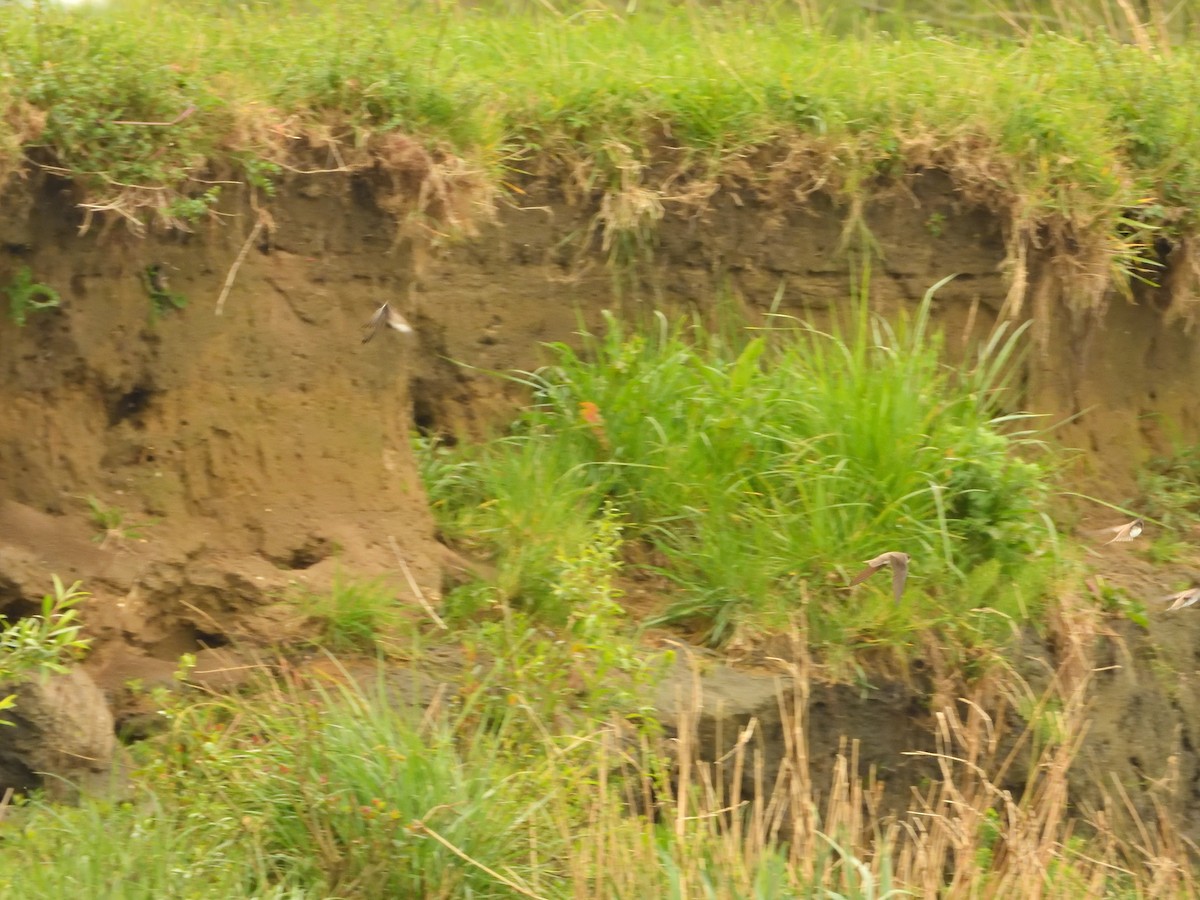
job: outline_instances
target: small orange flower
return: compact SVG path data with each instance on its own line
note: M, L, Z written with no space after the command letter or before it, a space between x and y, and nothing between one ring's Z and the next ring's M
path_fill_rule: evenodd
M604 427L604 420L597 404L589 400L579 401L579 412L581 420L588 426L601 445L606 449L610 446Z

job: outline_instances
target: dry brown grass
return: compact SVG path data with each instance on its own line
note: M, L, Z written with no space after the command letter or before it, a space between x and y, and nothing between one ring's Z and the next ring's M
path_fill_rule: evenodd
M613 728L600 742L600 788L587 805L585 834L577 833L570 865L576 897L612 896L739 897L761 895L765 870L774 870L776 889L805 893L818 888L845 897L884 897L889 890L923 897L978 898L1180 897L1197 895L1187 845L1170 826L1161 806L1158 825L1145 823L1120 783L1100 785L1105 808L1091 813L1072 804L1069 774L1087 734L1093 645L1100 635L1096 614L1084 604L1067 602L1056 612L1052 628L1059 654L1047 688L1038 696L1013 670L987 680L934 712L936 751L918 753L933 759L941 776L925 787L914 786L906 814L882 815L882 787L871 772L861 772L858 742L846 742L830 766L809 756L806 735L811 665L799 644L796 659L781 672L779 701L784 714L784 756L774 783L765 783L765 739L758 721L748 721L721 759L704 759L697 732L703 698L698 673L671 749L671 778L664 777L663 754ZM624 787L636 808L654 808L661 824L621 814L601 800L618 769L636 774ZM751 773L753 797L741 794L745 773ZM815 785L829 783L826 797Z

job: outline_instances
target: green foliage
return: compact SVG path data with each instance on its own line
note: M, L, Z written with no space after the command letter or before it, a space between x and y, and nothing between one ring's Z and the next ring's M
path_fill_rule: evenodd
M115 806L89 801L78 810L61 810L40 802L28 804L20 827L7 833L0 869L0 886L20 884L22 897L89 896L178 897L181 885L194 885L196 897L464 896L511 897L530 869L548 869L555 848L552 833L542 829L541 863L534 863L529 844L530 827L541 813L536 773L495 752L497 735L482 729L457 733L448 722L422 719L422 710L396 706L381 677L377 687L261 697L253 704L221 699L197 704L176 698L163 709L170 728L158 743L139 747L138 793L133 802ZM110 893L108 885L121 885L122 894Z
M672 654L647 654L625 627L625 613L617 601L622 592L614 580L620 569L621 527L615 507L607 503L597 518L589 524L591 537L569 554L560 552L547 594L551 605L538 620L525 611L505 606L502 617L468 625L462 631L463 655L468 665L462 693L470 698L463 711L485 722L508 716L515 707L530 713L529 732L513 731L516 740L535 739L541 733L535 722L574 719L601 719L613 713L641 720L649 714L654 695L653 687L671 662ZM489 605L505 605L492 592ZM562 627L548 627L547 619Z
M1092 579L1093 593L1097 597L1100 606L1105 612L1126 618L1144 630L1149 630L1149 621L1146 608L1143 602L1129 594L1126 590L1110 583L1098 574Z
M188 301L181 294L170 290L167 275L163 264L157 263L151 263L142 272L143 282L151 302L151 320L156 321L171 310L180 310L186 307Z
M655 570L683 589L666 618L706 621L715 640L727 636L737 621L778 621L804 597L815 643L854 648L883 640L908 647L918 632L938 625L991 633L1003 616L1023 620L1035 612L1056 554L1054 530L1044 512L1045 491L1037 441L1017 427L1023 418L996 410L1021 334L1002 330L978 350L973 362L956 374L937 361L941 341L928 322L932 291L914 317L892 327L859 309L852 322L825 332L795 323L755 336L722 337L698 325L669 324L662 316L648 333L629 334L612 318L603 337L587 337L584 357L563 345L552 346L556 364L519 378L532 387L534 406L514 425L514 434L485 447L460 450L458 469L443 455L425 468L438 476L429 489L444 528L494 546L518 600L541 614L561 616L554 604L555 560L585 544L588 525L608 501L622 508L626 537L649 544L666 563ZM914 555L908 592L899 608L871 581L848 597L838 589L868 559L891 548ZM982 602L991 607L982 621L971 611Z
M560 572L551 590L552 596L566 610L569 630L581 639L592 641L606 638L624 612L618 601L623 592L615 585L615 577L621 567L621 528L618 511L610 501L606 501L594 522L592 539L583 545L574 556L568 556L560 550L556 559Z
M245 172L247 183L261 191L269 197L274 197L276 189L274 179L283 173L282 167L276 163L256 158L251 156L241 160L241 165Z
M367 651L374 650L379 639L394 630L400 621L395 591L380 579L366 580L348 578L340 573L335 575L332 587L328 593L313 593L300 603L309 614L319 618L323 621L321 644L332 652Z
M1138 470L1138 485L1145 499L1145 516L1160 524L1166 532L1185 532L1200 521L1200 447L1186 445L1170 456L1156 458Z
M915 896L910 892L893 886L890 866L885 866L881 878L877 879L871 868L827 835L819 835L838 856L842 871L841 880L847 884L843 891L837 891L826 889L823 895L827 900L893 900L893 898Z
M220 186L213 186L197 196L181 196L174 199L167 207L167 213L173 219L183 222L192 222L200 219L209 213L219 200L220 196ZM178 308L182 307L184 303L176 303L169 297L162 298Z
M9 300L9 317L19 327L24 327L30 312L60 307L60 295L51 286L33 280L29 266L21 266L10 283L4 288Z
M105 546L115 542L119 543L129 540L139 540L144 538L146 528L153 525L153 522L135 522L128 520L126 512L117 507L106 504L97 498L89 495L85 499L89 507L89 516L97 531L92 540Z
M758 749L741 743L716 762L699 762L696 731L684 727L665 745L652 732L596 716L575 720L571 731L557 730L567 711L544 717L538 703L565 673L555 666L519 673L503 659L491 667L464 647L466 664L485 678L444 685L427 705L418 705L404 679L381 667L376 682L336 672L337 687L294 666L251 698L157 692L166 731L130 749L136 763L128 803L85 797L71 808L28 797L0 821L0 895L26 898L93 897L139 898L512 897L604 897L889 898L930 892L971 859L979 868L956 888L1001 891L1043 877L1048 888L1065 884L1069 895L1139 896L1157 885L1166 860L1174 872L1187 872L1185 848L1127 844L1109 833L1083 839L1067 806L1066 768L1053 765L1060 748L1077 744L1084 719L1052 694L1021 709L1035 723L1033 740L1049 742L1031 761L1020 799L991 773L1011 773L1005 749L967 756L988 743L992 722L983 715L943 751L945 782L926 786L906 818L863 821L864 802L842 755L833 761L834 788L816 793L823 765L809 753L803 729L787 747L778 779L755 796L726 794L727 775L759 770ZM785 838L777 832L783 821L797 824ZM1019 845L1031 850L1022 860L1009 851Z
M7 76L21 86L22 99L46 112L44 125L35 144L51 153L54 161L97 191L108 191L117 186L173 186L182 183L216 144L211 128L220 115L199 72L184 60L177 41L154 26L156 17L147 10L132 12L145 27L136 29L125 15L71 15L41 2L31 9L9 8L0 27L0 52L7 60ZM204 108L171 125L138 124L172 121L192 105Z
M294 0L249 4L112 0L102 9L65 10L49 3L10 5L0 24L0 58L6 59L1 91L38 111L0 123L0 147L36 155L88 185L97 208L150 207L173 223L204 213L211 197L194 197L192 182L210 161L228 165L265 191L295 135L357 148L381 133L402 132L428 147L452 149L503 181L536 153L567 159L584 188L608 195L606 240L616 258L647 251L647 230L662 212L648 175L665 141L702 178L762 147L800 142L852 193L877 177L937 163L978 187L1016 200L1024 223L1068 221L1110 237L1116 270L1130 277L1151 277L1148 236L1185 228L1200 191L1200 138L1189 109L1200 60L1192 43L1154 55L1135 45L1120 8L1100 17L1090 3L1038 9L1034 31L1007 26L1023 19L955 12L943 4L909 4L870 13L849 4L683 5L651 1L607 8L513 4L400 8L373 0L327 5ZM1188 31L1188 17L1175 10L1170 26Z
M77 582L65 587L57 575L52 575L53 593L43 596L41 614L10 622L0 617L0 683L8 684L42 672L61 672L66 670L65 662L84 653L90 645L90 639L79 636L82 626L78 618L78 606L89 596ZM0 697L0 711L14 707L14 696ZM10 724L0 716L0 725Z

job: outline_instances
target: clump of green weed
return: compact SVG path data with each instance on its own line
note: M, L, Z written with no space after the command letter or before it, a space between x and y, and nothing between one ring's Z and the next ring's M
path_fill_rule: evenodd
M332 652L371 651L377 647L379 639L393 632L400 620L395 590L391 588L381 579L353 579L337 574L329 591L324 593L311 593L302 603L302 609L321 620L321 644Z
M378 684L325 690L299 677L288 689L273 686L253 699L163 695L167 732L135 747L134 795L130 803L112 804L89 799L78 809L61 809L36 799L25 805L20 826L5 830L6 857L0 861L0 888L8 888L19 878L22 897L103 896L118 877L148 896L177 896L180 884L203 885L200 895L228 897L371 896L515 897L531 873L555 879L556 841L544 820L544 760L496 752L505 724L491 721L488 728L456 729L457 722L398 704L381 675Z
M591 532L582 544L569 551L558 549L544 605L536 609L536 617L523 609L507 609L501 619L483 623L465 634L466 658L476 665L469 671L467 693L488 698L489 703L515 701L534 710L538 717L548 720L581 712L601 719L611 711L626 715L646 714L652 692L648 688L665 661L637 647L625 612L618 601L622 594L616 578L622 567L621 515L612 502L604 503L596 518L586 522Z
M29 266L21 266L5 289L9 299L9 317L19 327L24 327L31 312L60 307L61 301L59 294L49 285L34 281Z
M666 619L707 622L712 639L724 638L739 619L769 621L811 596L809 619L815 641L853 646L883 640L904 644L935 623L954 624L981 599L1015 619L1030 615L1040 596L1037 583L1053 560L1054 533L1044 512L1045 488L1037 441L997 407L1018 349L1019 332L997 334L963 372L954 373L939 362L940 339L929 324L930 294L913 318L893 327L868 315L863 305L845 333L791 324L757 336L724 336L659 317L654 328L630 335L612 318L604 337L585 336L585 354L554 344L555 364L520 378L533 389L534 405L517 422L510 437L461 453L465 472L434 506L445 523L497 548L502 570L520 571L520 597L531 609L553 609L554 562L563 547L580 546L580 536L609 499L621 508L625 533L650 544L666 563L657 570L682 588ZM849 596L837 589L863 561L892 548L914 555L908 592L899 609L870 583ZM994 575L969 598L962 592L973 570L992 565ZM440 478L449 483L451 469L443 459Z
M142 272L142 280L151 302L151 320L156 321L171 310L180 310L186 307L187 301L183 295L170 289L168 277L163 264L159 263L151 263Z
M140 540L144 538L146 528L154 524L153 522L136 522L129 519L126 512L118 507L106 504L97 498L89 495L85 499L89 507L90 518L97 531L92 540L104 547L114 543L118 545L130 540Z
M30 616L10 623L0 615L0 683L10 685L14 682L40 673L65 671L65 662L83 654L91 644L90 638L81 637L82 624L78 617L78 606L89 596L78 581L66 587L56 575L52 575L53 591L42 598L41 615ZM16 702L13 695L0 697L0 711L12 708ZM0 717L0 725L12 724Z
M1120 616L1129 620L1144 630L1149 630L1149 621L1145 604L1120 586L1113 584L1097 574L1090 581L1089 586L1101 609L1108 613Z
M623 592L616 586L614 578L621 567L621 534L620 513L610 501L606 501L593 523L593 537L572 556L560 550L556 558L560 572L550 592L566 613L568 628L579 638L590 640L606 637L624 612L618 601Z
M1170 456L1154 458L1138 472L1138 485L1145 499L1144 512L1146 516L1161 524L1166 531L1185 531L1200 522L1200 447L1185 447Z

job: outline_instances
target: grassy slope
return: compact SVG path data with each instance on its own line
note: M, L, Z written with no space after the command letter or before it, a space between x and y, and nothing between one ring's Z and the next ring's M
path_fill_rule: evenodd
M802 17L749 21L695 13L501 17L443 11L398 16L391 5L339 4L329 13L256 5L114 3L109 13L4 12L0 136L10 162L21 152L87 180L96 202L120 197L177 218L203 209L204 185L186 185L201 204L158 203L126 186L156 187L204 173L204 159L227 159L256 178L301 158L285 135L328 136L347 160L391 128L414 132L477 163L499 182L544 151L611 191L652 178L641 166L668 143L676 163L772 178L745 164L756 147L805 144L824 151L804 164L850 190L911 165L936 163L1017 219L1070 220L1109 233L1130 208L1161 222L1194 200L1199 185L1196 116L1187 94L1198 63L1191 49L1160 62L1136 50L1041 37L1026 43L969 44L929 34L832 38L807 31ZM462 642L497 654L501 664L451 697L458 712L443 725L360 707L354 698L276 694L274 703L214 699L198 706L162 698L168 734L141 747L131 803L62 809L38 803L1 819L0 891L30 896L307 896L452 895L469 887L482 896L806 896L822 886L846 896L881 896L898 883L927 895L953 879L960 896L1041 884L1050 897L1191 890L1185 854L1178 846L1087 845L1072 833L1065 774L1087 719L1073 692L1029 770L1038 773L1022 799L1005 795L974 764L992 723L969 721L946 738L946 781L915 828L866 821L854 769L832 798L812 791L801 722L794 733L794 778L737 821L697 773L677 803L652 763L634 786L660 792L662 824L626 815L610 781L615 757L628 757L595 719L577 724L581 740L550 734L569 697L578 704L576 653L623 669L611 578L617 541L600 514L548 569L549 599L568 605L572 643L510 621ZM950 577L976 560L965 554L971 524L997 524L979 512L928 525L934 490L895 459L882 458L838 507L820 493L844 489L836 461L822 480L802 468L809 447L818 463L842 453L816 415L808 433L777 416L788 397L740 344L700 358L665 340L660 352L628 353L629 368L657 383L669 369L686 389L672 399L706 420L707 446L649 432L644 400L668 408L670 401L565 361L528 425L565 438L548 444L569 470L582 464L626 504L672 491L612 466L579 402L595 401L610 451L660 453L697 488L696 507L741 492L742 454L774 453L776 466L753 491L788 502L766 510L733 509L768 536L760 559L734 552L734 561L769 588L797 573L812 578L842 553L861 558L883 512L890 526L923 527L952 605L982 586ZM876 331L826 342L825 384L805 405L887 407L923 419L919 476L960 448L962 421L991 449L989 405L947 390L925 341L897 342ZM790 504L804 498L840 532L806 546L775 548L769 531L806 537ZM1006 473L1002 454L957 453L945 476ZM1046 537L1031 509L1018 509L1008 550ZM847 351L877 394L855 394L830 361ZM775 846L771 811L776 800L800 829L790 848ZM659 522L673 551L701 532L698 523ZM739 379L760 379L763 409L738 406ZM821 361L799 357L783 373L820 382ZM197 111L173 126L125 126L113 121L171 121L192 103ZM886 443L896 436L874 422L859 439ZM887 612L886 586L859 591ZM940 409L959 420L960 434L939 430ZM1036 483L1010 492L1036 506ZM700 545L695 570L714 555Z
M895 37L858 26L839 38L811 27L812 11L719 11L645 3L629 16L599 9L566 13L466 11L451 5L418 5L407 11L379 2L226 4L116 0L101 10L12 10L1 20L0 146L11 164L20 152L86 179L97 201L130 194L127 185L161 186L204 174L204 159L226 159L260 177L278 163L295 162L301 134L353 161L354 149L397 129L463 156L503 184L539 155L557 157L586 182L614 191L653 180L643 166L664 156L701 178L724 169L767 180L788 170L752 162L756 148L803 145L815 151L799 167L851 192L875 178L930 164L950 170L964 188L1010 214L1016 224L1069 222L1121 239L1117 249L1136 254L1145 233L1130 238L1130 218L1189 229L1186 211L1200 196L1200 127L1191 87L1200 80L1200 56L1187 44L1165 57L1103 40L1087 43L1047 33L1017 40L948 37L920 27ZM196 112L171 126L120 125L118 121L169 122L194 103Z
M555 345L556 364L530 376L534 405L515 423L513 436L485 446L425 456L429 497L446 533L486 548L501 564L496 596L469 592L468 601L513 601L561 623L575 615L554 591L570 561L586 557L598 511L606 505L618 512L630 558L648 550L656 564L631 564L633 572L658 572L678 586L664 620L702 626L712 640L724 640L740 625L776 626L803 608L811 644L837 653L887 645L909 658L935 634L958 649L1006 637L1011 621L1036 618L1059 552L1045 511L1047 471L1028 437L1011 436L1012 420L999 420L996 402L1022 335L1001 333L955 376L938 361L940 341L928 322L929 302L894 329L861 313L828 334L785 321L757 336L715 334L692 322L627 334L614 320L604 336L587 340L583 354ZM888 549L913 554L912 576L903 604L892 603L886 574L848 595L843 588L862 563Z

